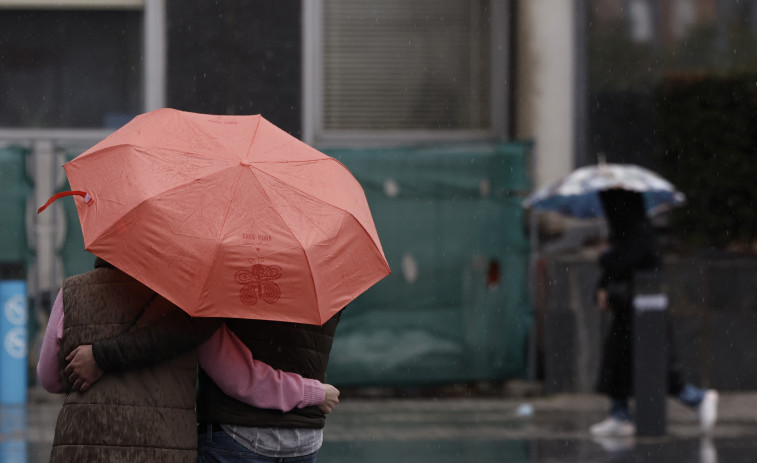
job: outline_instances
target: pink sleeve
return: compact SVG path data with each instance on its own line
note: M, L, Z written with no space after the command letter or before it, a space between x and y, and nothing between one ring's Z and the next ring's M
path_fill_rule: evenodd
M222 325L211 338L198 349L199 365L221 389L226 394L236 399L260 408L275 409L285 411L323 403L325 399L325 392L320 382L316 380L304 378L297 374L274 369L265 363L253 359L251 352L226 325Z
M41 347L40 356L37 367L37 374L41 384L48 392L55 393L64 393L62 381L60 376L59 361L58 357L62 339L64 319L63 317L64 311L62 296L62 291L59 291L52 308Z

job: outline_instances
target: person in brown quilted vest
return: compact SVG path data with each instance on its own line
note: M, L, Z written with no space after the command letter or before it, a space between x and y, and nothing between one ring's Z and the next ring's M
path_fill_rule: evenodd
M184 353L153 366L105 375L85 393L74 390L60 367L60 379L66 394L56 425L50 462L135 462L139 461L188 462L196 460L196 439L192 436L196 426L195 405L195 390L197 353L187 348ZM60 292L65 309L58 365L65 365L65 357L76 347L126 332L135 327L168 320L176 330L191 328L190 332L199 333L190 317L183 317L177 308L145 286L98 258L93 271L65 279ZM212 326L206 336L212 334Z
M197 400L198 422L198 461L224 461L225 455L235 455L238 461L254 461L258 459L275 458L279 461L315 462L322 443L326 414L330 413L338 402L339 391L331 385L324 384L329 357L336 328L340 318L339 313L322 326L259 320L224 319L223 331L240 342L237 350L250 355L254 353L256 361L265 363L283 374L294 374L304 383L313 382L327 389L321 400L305 401L310 394L304 393L296 406L279 402L283 398L288 398L292 392L274 394L280 399L256 404L251 398L273 397L258 388L251 388L245 398L237 394L239 386L246 383L235 364L232 368L226 368L227 375L235 378L236 384L222 385L219 380L225 375L214 375L212 370L226 354L211 356L204 348L216 338L216 334L200 348L200 365ZM154 324L134 332L97 342L91 348L98 366L110 371L120 371L170 357L170 352L152 353L143 356L135 346L156 344L159 340L171 338L174 334L155 329ZM77 353L66 368L77 387L96 381L99 375L87 372L93 361L79 362ZM135 336L144 336L142 341L135 340Z

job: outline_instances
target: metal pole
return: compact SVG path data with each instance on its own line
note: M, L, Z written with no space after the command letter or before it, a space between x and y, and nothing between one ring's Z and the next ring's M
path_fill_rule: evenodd
M640 436L661 436L666 434L666 414L668 345L666 326L668 297L664 287L664 277L659 271L638 273L635 278L633 342L634 364L634 394L636 402L636 433Z
M143 53L144 57L144 111L150 111L164 107L166 103L166 37L165 0L145 0L143 29L144 43Z

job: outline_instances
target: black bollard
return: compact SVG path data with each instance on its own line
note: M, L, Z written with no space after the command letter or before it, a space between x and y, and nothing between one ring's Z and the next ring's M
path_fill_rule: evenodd
M635 289L634 304L633 350L634 360L634 383L636 434L640 436L661 436L666 434L667 361L668 357L668 344L666 326L666 320L668 305L668 298L662 273L657 271L637 273L634 280Z

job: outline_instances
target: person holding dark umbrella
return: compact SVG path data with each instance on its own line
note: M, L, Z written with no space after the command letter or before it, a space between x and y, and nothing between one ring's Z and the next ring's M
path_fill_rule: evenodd
M643 195L639 192L616 188L599 191L600 201L608 224L610 247L600 256L599 263L601 274L597 285L596 300L601 310L611 311L613 316L610 328L605 338L597 386L597 391L610 397L611 405L609 415L606 419L592 426L589 431L596 436L633 436L636 431L627 402L633 394L633 332L633 279L637 272L657 269L662 265L660 252L653 227L647 215ZM711 431L717 419L718 392L711 390L705 390L683 381L673 345L668 346L668 393L698 413L702 430L705 434ZM671 328L668 320L666 327L669 333Z

